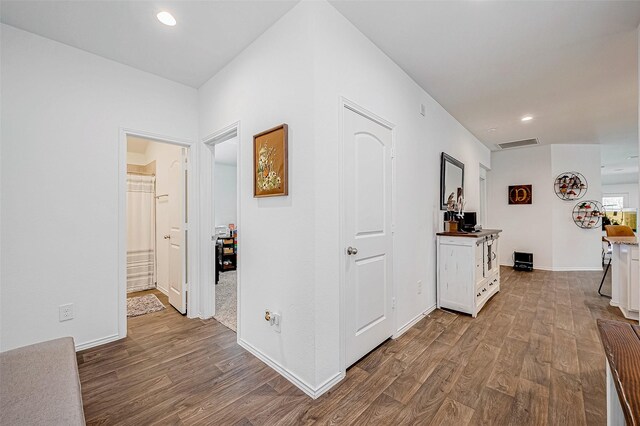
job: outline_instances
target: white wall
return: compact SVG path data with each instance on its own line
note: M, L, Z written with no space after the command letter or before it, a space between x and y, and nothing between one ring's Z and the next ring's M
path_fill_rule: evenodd
M214 174L214 195L215 217L214 222L216 226L221 225L237 224L237 167L234 165L230 165L222 163L215 163Z
M61 336L73 335L77 345L96 343L116 337L118 332L118 170L119 131L123 127L176 138L196 140L197 136L197 92L193 89L2 24L1 59L2 182L12 182L2 187L1 272L2 292L0 348L4 350ZM58 322L58 305L73 302L75 319L65 322Z
M468 210L477 210L479 206L479 175L480 163L490 166L490 151L472 135L392 61L329 4L315 1L311 6L314 25L315 118L316 122L315 164L316 212L315 230L316 298L316 332L317 380L320 384L338 369L339 322L339 294L340 262L344 252L337 234L340 220L338 159L340 155L340 97L345 97L395 125L396 158L395 163L394 255L393 276L396 287L396 328L400 329L436 305L436 266L435 233L443 228L442 213L439 206L440 154L445 151L465 164L465 192ZM426 105L426 117L419 114L421 103ZM417 283L422 280L423 291L419 295Z
M639 183L629 183L627 184L614 184L602 185L602 192L603 196L618 196L622 195L625 199L625 203L624 208L632 208L639 209L639 202L638 198L639 194Z
M572 215L573 208L578 201L563 201L556 197L552 205L553 243L554 270L601 270L602 232L600 226L596 229L581 229L573 222ZM569 171L578 171L584 175L588 183L588 191L580 201L591 200L602 202L600 145L576 145L562 144L551 146L552 172L551 184L559 174Z
M127 164L140 165L144 165L148 164L147 159L145 153L133 152L129 152L128 150L127 155Z
M589 230L579 228L573 222L572 211L577 201L565 201L558 198L553 191L553 182L560 173L568 171L578 171L584 175L589 184L588 193L581 199L601 201L600 160L600 147L596 145L547 145L534 147L492 152L492 169L488 174L489 192L488 219L490 227L502 229L499 248L501 264L512 265L512 255L515 250L534 253L534 267L538 269L555 270L599 270L601 266L601 233L597 229ZM508 185L532 184L533 200L532 205L508 205Z
M551 248L552 232L550 210L553 204L560 201L553 192L553 180L551 168L551 150L549 145L492 152L491 157L492 170L487 173L488 185L488 227L503 230L499 242L500 262L504 265L513 265L512 256L514 251L533 253L535 268L553 269L553 256ZM508 205L508 185L532 184L532 205Z
M303 4L295 7L222 70L199 89L201 136L208 135L239 120L240 208L238 222L239 230L238 239L240 278L240 311L238 338L269 358L280 364L310 386L315 384L314 285L314 159L312 58L307 7ZM252 135L286 122L289 126L289 197L253 198L252 167ZM282 332L277 335L263 318L265 308L283 313ZM203 162L202 169L205 175L210 164Z
M240 122L241 207L240 212L241 312L239 337L243 343L278 365L312 389L317 389L340 373L339 353L339 295L341 244L338 231L340 218L339 199L340 97L344 96L396 124L396 218L394 279L397 284L397 328L401 327L435 305L435 233L441 225L442 215L439 209L439 155L444 150L465 163L466 190L469 210L478 207L479 164L491 165L489 151L327 2L302 2L200 89L200 134L208 135L236 121ZM289 123L290 196L258 200L252 197L252 135L283 122ZM280 311L283 317L281 334L274 333L263 318L264 308ZM419 115L420 103L426 104L427 117ZM418 295L417 280L423 281L423 293ZM277 234L278 244L274 250L274 239Z

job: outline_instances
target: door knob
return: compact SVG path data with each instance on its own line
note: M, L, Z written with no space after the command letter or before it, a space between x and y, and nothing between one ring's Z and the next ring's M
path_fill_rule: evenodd
M350 255L356 255L358 252L357 248L349 247L347 249L347 254Z
M170 239L170 235L168 233L166 236L165 234L163 238L166 239Z

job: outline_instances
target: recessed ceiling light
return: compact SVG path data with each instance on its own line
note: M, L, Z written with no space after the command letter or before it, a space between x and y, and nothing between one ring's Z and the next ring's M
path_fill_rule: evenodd
M486 131L490 132L494 132L498 129L494 127L492 128L490 128Z
M625 169L619 168L618 169L614 169L614 171L619 172L617 171L622 171Z
M157 16L158 20L162 23L168 26L175 26L176 24L176 20L169 12L163 11L157 14Z
M638 155L630 155L632 156L628 156L627 159L637 159L638 157Z
M532 120L534 118L530 115L527 115L523 117L522 116L521 121L523 121L524 122Z

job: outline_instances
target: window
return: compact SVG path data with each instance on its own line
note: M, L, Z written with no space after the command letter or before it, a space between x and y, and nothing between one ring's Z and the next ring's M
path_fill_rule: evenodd
M610 195L612 196L606 195L608 196L603 196L602 203L605 210L616 210L621 211L624 207L624 196L617 196Z

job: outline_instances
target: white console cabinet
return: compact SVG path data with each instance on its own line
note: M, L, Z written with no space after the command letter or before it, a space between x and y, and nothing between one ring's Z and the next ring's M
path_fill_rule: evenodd
M438 308L444 308L470 314L475 317L489 299L500 290L500 274L498 254L498 242L500 230L484 230L473 233L443 232L437 234L437 304Z

